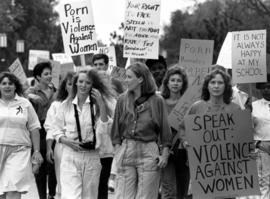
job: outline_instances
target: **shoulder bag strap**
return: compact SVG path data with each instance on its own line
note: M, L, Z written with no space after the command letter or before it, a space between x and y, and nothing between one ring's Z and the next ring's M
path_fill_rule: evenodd
M76 104L73 104L74 108L74 110L76 122L77 129L78 133L79 141L82 142L81 131L79 119L78 112Z

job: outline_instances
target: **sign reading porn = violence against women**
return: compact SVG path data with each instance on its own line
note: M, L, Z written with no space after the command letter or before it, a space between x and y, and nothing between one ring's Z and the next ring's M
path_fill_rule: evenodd
M248 31L232 32L232 75L234 83L247 83L266 82L266 73L267 75L266 66L266 30L255 30L253 31Z
M214 112L202 114L186 115L185 120L186 134L189 145L188 150L189 164L191 176L193 199L205 199L219 197L248 196L249 195L259 195L258 178L256 164L255 160L250 158L250 154L254 151L253 134L253 129L251 123L251 116L249 112L238 110L239 111L227 112Z
M78 55L86 54L97 51L97 42L94 22L92 9L91 0L83 0L77 1L71 0L71 1L67 0L63 2L65 3L60 4L60 22L62 34L65 53L71 56Z
M154 59L158 59L159 45L160 18L160 0L126 0L125 22L124 33L124 57L137 58Z

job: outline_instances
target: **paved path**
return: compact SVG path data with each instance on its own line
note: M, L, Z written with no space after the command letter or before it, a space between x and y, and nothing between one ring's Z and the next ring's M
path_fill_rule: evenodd
M32 181L32 185L30 190L27 194L23 194L22 197L22 199L39 199L39 198L35 182L35 180L33 177ZM114 197L114 195L113 194L109 194L109 195L108 199L113 199ZM60 197L56 196L55 199L60 199Z

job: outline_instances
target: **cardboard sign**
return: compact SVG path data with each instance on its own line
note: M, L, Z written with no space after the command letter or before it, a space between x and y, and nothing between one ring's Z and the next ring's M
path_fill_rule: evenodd
M257 30L253 31L232 32L232 75L234 83L249 83L262 82L266 82L266 74L267 76L266 69L266 30Z
M148 59L158 59L159 45L160 20L160 0L126 0L125 22L124 35L124 57L143 58Z
M212 64L213 54L214 41L212 40L205 40L185 39L181 39L180 52L179 61L179 65L183 67L185 70L187 74L189 82L189 85L191 85L193 81L197 78L197 76L201 74L204 76L209 73L211 69L210 65Z
M219 54L216 64L220 65L226 68L231 69L232 67L232 33L230 32L228 32L222 46L220 51Z
M28 68L29 70L33 70L35 65L38 63L38 58L49 59L50 59L50 53L49 51L41 50L29 50L29 58L28 63L29 61Z
M52 82L56 89L58 89L59 85L61 70L61 66L60 62L55 61L46 59L39 58L38 60L39 64L41 62L50 62L52 67Z
M68 55L64 53L53 53L52 56L54 61L57 61L61 63L59 64L72 63L73 63L73 61L71 57L71 56Z
M99 47L98 49L98 53L105 54L109 57L109 66L107 71L109 75L112 72L113 68L113 67L117 66L117 62L116 57L115 47L114 46L111 46L107 47Z
M206 199L218 197L247 196L250 195L257 195L260 193L258 185L258 176L257 172L256 161L250 158L249 155L254 149L253 138L253 131L250 112L246 111L237 111L233 112L218 112L213 113L189 115L185 117L185 123L187 139L190 146L188 149L189 164L191 176L193 199Z
M60 4L60 14L60 21L63 41L65 53L72 56L86 54L97 51L97 42L94 22L92 13L93 13L92 9L91 0L82 0L78 1L70 0L66 0L64 3Z
M11 73L12 73L20 80L22 84L25 84L27 82L27 78L25 72L19 59L18 57L11 65L8 69Z

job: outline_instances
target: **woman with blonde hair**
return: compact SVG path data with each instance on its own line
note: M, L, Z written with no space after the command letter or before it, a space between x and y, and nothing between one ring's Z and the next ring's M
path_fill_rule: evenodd
M127 68L126 75L127 92L120 96L117 103L112 128L112 141L117 151L120 146L124 151L117 178L116 198L126 198L155 199L158 197L158 193L160 177L160 168L164 168L167 163L169 154L168 150L171 142L171 132L167 118L167 112L163 98L156 94L156 86L153 78L149 70L145 64L141 63L135 63ZM162 145L162 152L160 156L158 142Z
M60 106L54 123L55 127L54 135L59 142L63 144L63 150L60 173L61 189L62 199L76 199L97 198L98 192L99 178L101 167L99 153L99 148L103 140L100 139L100 134L104 134L108 132L108 125L111 121L112 110L109 109L108 101L113 97L108 86L96 70L93 69L88 71L81 71L75 76L73 80L71 97L65 100Z

